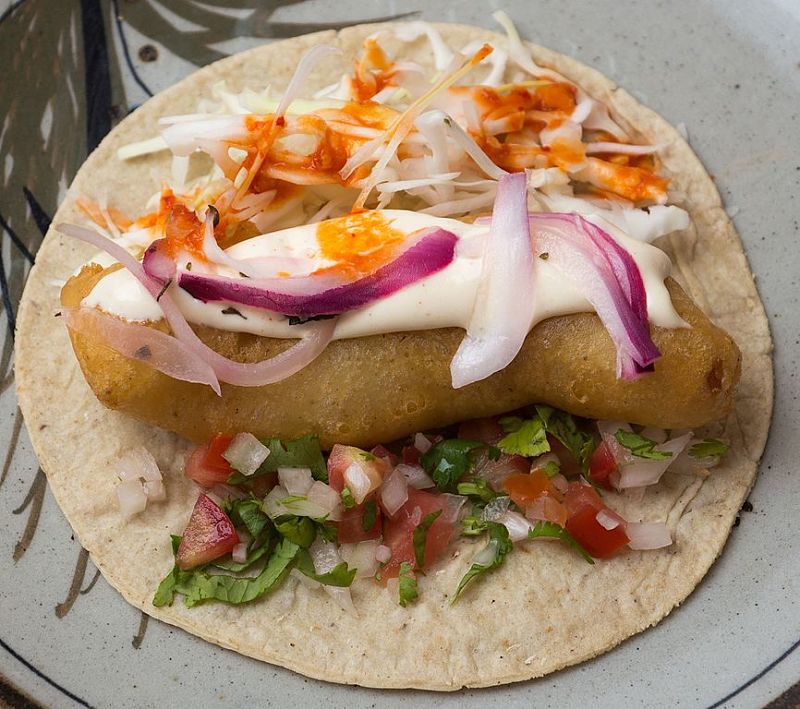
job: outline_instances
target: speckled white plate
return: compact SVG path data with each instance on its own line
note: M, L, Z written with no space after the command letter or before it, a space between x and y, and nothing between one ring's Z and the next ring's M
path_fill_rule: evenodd
M524 36L595 66L674 124L685 124L691 143L714 176L744 242L771 321L775 343L776 405L771 437L751 501L722 556L689 600L659 625L594 661L529 683L450 695L366 690L320 683L222 650L180 631L144 618L100 579L47 491L17 411L13 385L13 342L7 329L0 354L0 437L8 451L0 480L0 703L62 707L243 706L538 706L758 707L787 691L800 676L800 610L797 603L800 556L795 509L800 498L800 365L800 213L800 139L800 4L797 0L749 2L577 0L504 2ZM55 3L44 0L0 0L0 61L5 73L0 84L0 175L2 179L0 285L11 321L40 232L83 157L118 117L200 65L268 39L417 11L421 18L490 26L495 3L354 2L313 0L279 3L238 0L87 0ZM800 703L796 688L784 705Z

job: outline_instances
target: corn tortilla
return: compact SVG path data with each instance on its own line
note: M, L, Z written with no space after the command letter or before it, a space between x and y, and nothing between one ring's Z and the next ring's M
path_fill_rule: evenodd
M149 614L224 647L319 679L369 686L445 690L501 684L533 678L594 657L662 619L692 591L719 554L754 479L767 434L772 406L773 373L767 320L738 237L721 206L716 188L694 153L671 126L596 71L559 54L531 44L536 60L560 71L609 106L622 125L646 141L667 146L662 155L674 189L684 194L695 226L670 238L667 247L676 264L677 279L711 319L732 335L742 352L742 375L733 412L711 432L732 442L730 453L707 479L669 474L636 505L622 497L609 501L625 517L668 522L675 545L655 552L630 552L591 567L560 544L535 543L519 547L503 567L450 608L447 600L477 549L474 542L460 541L453 556L420 580L420 601L403 609L384 590L362 583L352 590L359 617L348 616L324 593L289 581L268 599L246 606L208 605L189 610L180 603L156 609L151 602L156 585L173 564L168 533L181 533L197 494L179 474L187 444L178 437L102 407L80 373L63 323L53 316L59 305L54 279L65 280L92 252L50 231L30 275L18 316L16 367L19 400L32 441L56 499L102 574L129 602ZM309 93L339 77L365 37L382 26L368 25L300 37L260 47L209 65L146 103L114 130L81 168L53 223L78 220L75 196L107 190L119 208L135 214L158 187L158 174L169 174L169 157L161 154L120 165L114 156L119 146L154 135L159 115L193 112L197 98L223 77L234 90L262 86L267 75L276 89L286 84L304 50L317 43L342 46L344 56L328 60L309 77ZM136 444L150 448L165 473L168 500L125 522L117 508L112 460ZM478 38L505 44L497 34L467 25L438 25L445 39L456 48ZM408 46L403 57L429 64L427 46L421 41Z

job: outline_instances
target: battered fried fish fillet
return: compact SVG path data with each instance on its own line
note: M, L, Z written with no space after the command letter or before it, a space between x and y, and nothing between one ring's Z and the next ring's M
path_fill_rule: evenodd
M689 329L652 328L653 339L663 355L655 364L655 372L632 382L616 379L614 346L599 318L593 312L551 318L534 327L512 365L487 379L456 390L451 387L449 364L464 334L457 328L378 335L332 342L318 359L285 381L261 387L245 388L223 384L220 398L207 386L174 380L138 361L125 358L88 336L71 332L72 344L88 384L104 405L201 443L216 432L250 431L257 435L291 439L315 431L326 448L338 442L363 447L468 419L498 414L533 403L546 403L574 414L597 419L611 419L670 429L701 427L729 413L742 364L738 345L723 331L712 324L675 281L666 280L677 313L693 327ZM295 342L197 326L197 334L213 349L237 361L254 362L272 357ZM88 266L66 283L60 296L65 307L76 307L105 273L98 265ZM167 329L163 322L151 326Z

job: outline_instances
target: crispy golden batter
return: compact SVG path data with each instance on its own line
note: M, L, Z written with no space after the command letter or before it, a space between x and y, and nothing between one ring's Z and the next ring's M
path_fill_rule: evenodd
M366 446L462 420L501 413L535 402L547 403L578 415L669 428L695 428L719 419L731 410L734 390L740 375L740 351L725 332L714 326L674 281L667 281L676 311L692 325L692 329L653 329L653 339L663 354L654 373L628 383L615 378L615 348L597 316L589 313L552 318L534 327L516 360L502 372L456 391L450 385L449 363L464 333L460 328L380 335L332 342L319 358L293 377L275 384L250 389L222 384L223 397L217 397L209 387L171 379L140 362L125 358L87 336L71 333L73 346L89 386L104 405L200 442L216 432L250 431L257 435L290 438L316 431L327 448L335 442ZM202 327L196 328L202 339L217 351L238 361L257 361L273 356L294 342ZM105 273L95 266L70 279L62 291L62 304L75 307Z

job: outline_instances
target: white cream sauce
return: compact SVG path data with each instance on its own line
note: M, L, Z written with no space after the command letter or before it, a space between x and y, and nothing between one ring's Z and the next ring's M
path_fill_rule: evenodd
M454 233L459 239L454 260L444 269L383 299L339 317L334 339L344 339L376 334L453 327L466 328L471 316L480 278L482 244L489 232L488 226L469 224L453 219L433 217L405 210L384 210L383 214L393 228L409 234L420 229L438 226ZM300 325L290 326L286 317L239 304L203 303L179 288L170 291L188 321L221 329L277 338L295 338L303 335L307 327ZM290 269L298 275L331 265L321 254L316 237L317 224L310 224L253 237L226 250L234 259L275 258L275 276ZM654 325L668 328L687 327L674 309L664 282L672 267L668 256L655 246L629 238L615 226L596 216L589 216L590 220L608 232L632 255L640 270L646 290L648 315ZM159 305L127 270L121 269L101 279L82 303L134 321L158 320L162 317ZM550 262L536 259L535 310L531 328L546 318L594 310L576 286ZM221 275L238 275L227 267L204 267L193 261L192 272L212 270ZM230 304L245 317L222 313ZM91 260L106 266L111 262L104 254ZM184 258L178 266L186 266Z

